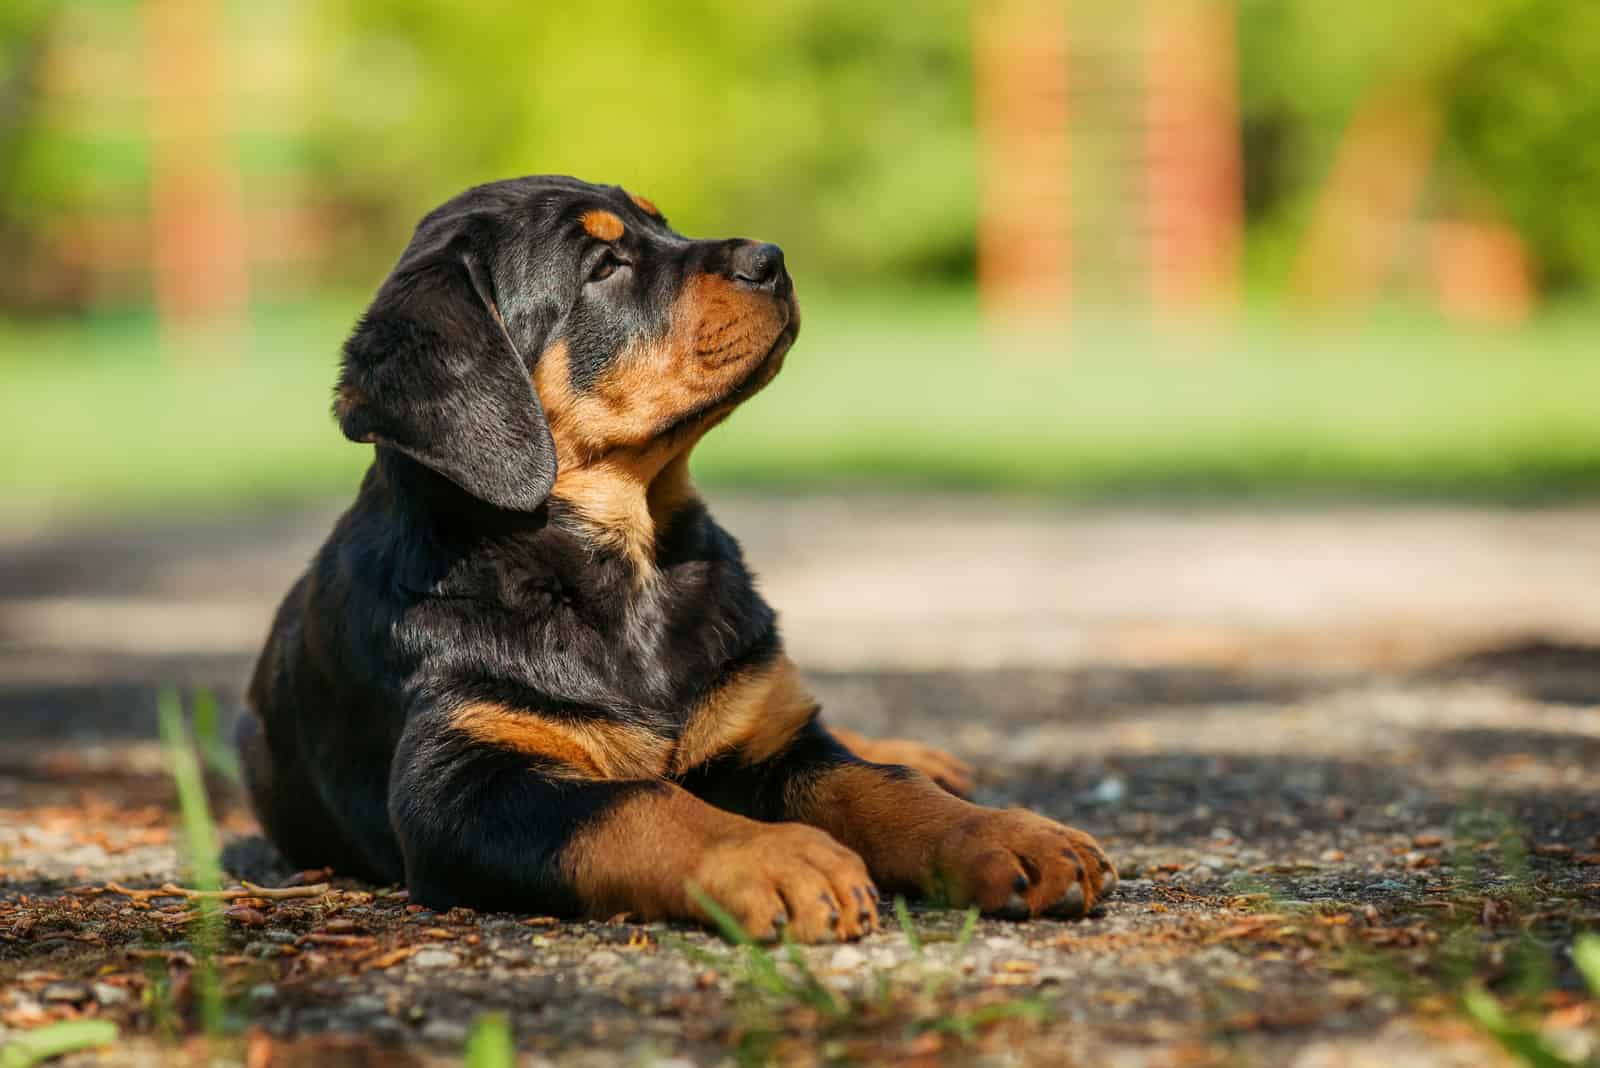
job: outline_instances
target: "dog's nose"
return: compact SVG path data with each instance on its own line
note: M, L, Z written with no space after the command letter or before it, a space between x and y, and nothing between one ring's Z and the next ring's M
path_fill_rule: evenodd
M730 265L734 280L752 288L771 290L777 289L786 277L783 250L775 244L753 242L742 246L733 252Z

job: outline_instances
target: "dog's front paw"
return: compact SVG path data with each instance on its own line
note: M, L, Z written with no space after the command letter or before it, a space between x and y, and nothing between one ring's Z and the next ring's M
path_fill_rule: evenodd
M856 939L878 927L878 893L860 856L821 830L799 824L769 824L746 837L716 845L704 852L690 880L757 940L772 941L786 935L800 942L830 942ZM712 918L698 904L694 907L697 920L709 924Z
M934 848L931 892L959 907L977 905L982 912L1014 920L1042 915L1072 917L1084 915L1116 887L1117 874L1099 844L1089 835L1022 809L999 810L985 809L962 818L941 835Z

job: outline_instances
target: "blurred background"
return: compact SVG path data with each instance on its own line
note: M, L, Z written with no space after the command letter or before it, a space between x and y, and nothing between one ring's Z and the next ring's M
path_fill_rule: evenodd
M1600 240L1600 8L1588 0L1423 0L1332 5L1318 0L928 0L917 12L841 0L643 5L601 16L580 5L372 0L256 4L229 0L8 0L0 15L0 511L16 518L231 508L347 494L367 457L343 441L326 412L339 343L422 212L471 183L524 173L567 172L645 194L689 235L754 235L784 245L806 309L806 329L781 381L700 448L697 473L709 486L1005 488L1059 499L1325 497L1550 501L1600 489L1600 363L1593 356Z
M1491 982L1524 953L1593 926L1600 830L1600 297L1600 0L703 0L609 5L491 0L0 0L0 894L175 877L176 854L141 847L170 794L155 715L160 687L207 688L235 709L277 605L351 498L372 450L345 441L329 413L340 344L425 211L475 182L550 171L618 184L655 202L686 235L758 237L785 247L806 323L780 378L698 447L693 468L720 521L738 536L830 721L955 749L981 769L980 798L1066 817L1109 842L1124 872L1210 893L1221 935L1190 923L1204 898L1124 888L1155 941L1109 933L1094 974L1118 979L1060 1017L1083 1063L1142 1063L1083 1044L1102 1024L1109 1039L1220 1042L1213 1062L1185 1043L1159 1063L1429 1063L1453 1025L1430 1018L1410 1047L1386 1032L1358 1054L1248 1055L1243 1031L1356 1042L1394 1009L1386 970L1376 999L1312 978L1309 942L1233 976L1240 891L1270 888L1297 912L1313 900L1410 926L1425 906L1458 980L1479 946ZM1528 830L1492 889L1458 879L1480 809ZM274 1031L341 1029L320 978L311 998L258 1003ZM589 1020L598 1004L581 984L528 987L511 980L517 1004ZM194 725L207 755L226 752L217 715ZM1329 929L1328 953L1347 963L1368 952ZM220 809L232 834L251 827L236 797ZM1180 973L1179 941L1208 963ZM1413 934L1385 944L1420 960ZM62 947L52 919L34 940Z

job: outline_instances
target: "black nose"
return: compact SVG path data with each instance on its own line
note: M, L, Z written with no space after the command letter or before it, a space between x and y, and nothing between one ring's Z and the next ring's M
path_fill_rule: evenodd
M772 290L777 288L786 277L783 250L774 244L752 243L741 246L733 252L730 263L732 278L748 287Z

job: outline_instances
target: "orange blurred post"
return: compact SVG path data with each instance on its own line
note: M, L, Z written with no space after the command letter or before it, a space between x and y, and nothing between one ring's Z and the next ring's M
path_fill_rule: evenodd
M1317 200L1312 225L1297 257L1292 292L1302 305L1320 309L1361 310L1377 298L1411 227L1435 155L1437 139L1436 119L1422 92L1403 84L1369 96L1360 106L1342 138L1331 173Z
M1481 218L1438 221L1431 228L1431 262L1429 266L1437 303L1445 314L1462 321L1491 325L1515 325L1528 320L1537 303L1537 287L1532 258L1520 234L1504 222Z
M978 0L974 8L974 66L978 152L978 287L985 321L1006 331L1024 323L1064 322L1067 318L1072 280L1069 187L1067 36L1064 6L1051 0Z
M1146 60L1146 188L1152 297L1157 313L1228 307L1236 301L1242 241L1243 199L1236 54L1236 9L1232 0L1154 0L1149 9Z
M223 38L220 0L145 0L144 13L151 100L151 227L155 298L163 329L184 344L233 332L242 321L250 296L238 172L229 152L222 64Z

